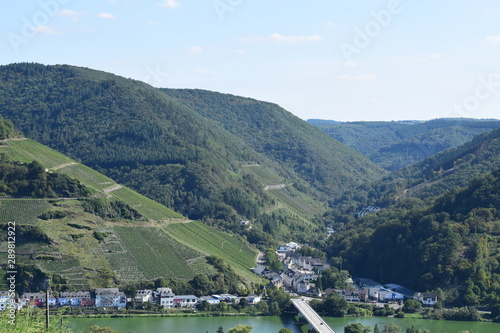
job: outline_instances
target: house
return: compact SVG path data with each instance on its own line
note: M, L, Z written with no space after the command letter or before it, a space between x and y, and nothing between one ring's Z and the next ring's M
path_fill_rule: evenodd
M139 290L136 292L135 301L136 303L141 304L151 302L153 301L153 291L151 290Z
M38 293L26 293L22 295L21 300L21 306L28 306L32 307L36 306L38 307L42 307L46 306L46 293L44 292L40 292ZM49 298L48 302L50 307L53 307L57 305L57 299L51 294L49 294Z
M198 298L196 296L192 295L180 295L178 296L174 296L174 301L173 299L174 305L174 307L194 307L197 303Z
M208 296L203 296L198 298L198 303L203 303L205 300L208 304L212 305L216 305L220 303L220 300L216 298Z
M415 292L407 288L397 284L386 284L385 287L386 288L396 292L400 294L403 294L405 298L409 299L413 299Z
M238 299L238 297L234 295L226 294L223 294L219 295L212 295L212 297L218 299L218 300L223 301L227 303L231 303L233 301L237 301Z
M173 293L171 288L157 288L156 292L153 293L154 297L155 300L157 304L162 306L165 308L173 308L174 306L174 298L175 294Z
M258 265L257 267L253 269L254 273L258 275L262 275L266 268L264 265Z
M70 306L74 307L89 306L93 306L94 302L91 296L90 292L77 291L79 292L61 292L57 300L57 306Z
M127 299L125 293L119 291L118 288L96 288L95 291L95 307L116 307L121 308L126 306Z
M306 294L309 289L310 289L311 285L307 280L303 279L299 281L298 280L296 289L297 293Z
M413 299L422 303L423 303L424 306L432 306L438 302L438 299L437 294L433 293L422 293L418 292L414 295Z
M367 288L362 290L343 290L341 297L345 298L347 301L356 302L365 302L368 298L368 292Z
M381 287L383 288L380 288L374 292L374 298L380 301L386 301L384 302L392 301L403 300L404 299L404 295L400 293L393 291L389 289L385 288Z
M257 304L258 303L262 300L260 296L249 296L251 297L247 297L248 304L253 305Z
M378 299L378 293L379 289L383 287L383 285L373 280L364 278L358 278L357 280L356 278L356 283L360 288L369 290L368 291L368 296L373 299Z
M7 291L0 291L0 311L4 311L7 307L8 303L10 303L11 299L9 296L9 292Z
M306 294L315 297L321 297L322 295L322 293L320 289L316 287L310 287Z
M301 248L301 245L298 244L294 242L290 242L286 244L284 244L279 246L277 251L276 252L278 255L284 257L289 252L295 252L296 250Z

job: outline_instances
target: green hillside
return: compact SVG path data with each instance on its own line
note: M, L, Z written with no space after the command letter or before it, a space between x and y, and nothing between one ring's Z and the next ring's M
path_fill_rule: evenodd
M417 162L446 149L460 146L471 140L477 135L500 127L500 120L485 120L458 118L460 119L437 119L428 121L398 122L352 122L336 124L317 120L308 120L309 123L320 128L324 132L367 156L374 162L389 170L396 170L413 163Z
M447 302L457 305L475 306L480 304L496 305L500 303L500 267L498 263L500 259L500 217L498 208L500 207L500 170L478 176L465 186L445 193L429 205L417 199L410 199L376 213L364 217L338 230L329 241L330 245L329 250L335 256L342 257L345 266L350 272L372 278L382 283L398 283L417 290L444 290Z
M215 268L206 262L205 256L214 255L233 265L234 247L238 247L239 256L246 259L234 264L244 283L259 283L260 279L248 270L255 266L256 250L249 246L242 238L226 237L231 246L214 251L213 247L196 239L196 247L191 246L195 240L191 234L181 234L174 237L165 232L167 226L184 221L181 215L115 182L111 179L33 140L23 139L3 140L0 146L0 170L12 170L16 164L23 170L35 160L43 165L41 171L51 177L57 175L70 176L66 179L85 185L86 192L77 192L71 197L41 193L41 198L26 197L0 197L0 229L6 229L9 221L16 221L16 257L23 283L19 283L19 291L38 290L47 276L56 290L79 290L134 282L149 281L159 278L189 280L200 274L215 274ZM18 189L33 189L31 181L23 182L28 187L19 187L19 182L5 182L0 178L3 191L16 185ZM0 238L0 258L7 258L7 238ZM208 226L201 226L205 235L218 235L221 233ZM179 223L186 226L192 223Z
M3 153L8 159L28 163L34 160L40 162L43 166L51 171L57 171L57 173L65 174L80 181L90 188L94 193L102 196L111 197L127 202L146 218L151 220L166 221L176 218L183 218L181 215L152 200L145 197L117 183L111 179L88 167L50 148L30 139L22 140L10 140L0 146L0 153Z
M269 245L289 238L311 243L316 239L311 231L325 226L317 222L312 226L313 216L326 210L327 204L359 185L382 176L385 172L362 155L333 139L276 105L235 96L196 90L160 90L140 82L93 70L69 66L45 66L37 64L15 64L0 67L0 114L13 121L26 135L63 153L128 187L192 219L200 219L230 231L243 233L258 244ZM241 219L253 220L253 230L241 230L239 223ZM261 165L262 171L251 170L243 165ZM283 190L265 186L286 184ZM271 179L281 180L279 184L268 184ZM115 190L112 195L120 196L123 190Z
M500 166L500 128L477 136L471 141L461 146L438 153L422 161L395 172L375 185L372 193L377 193L379 197L378 204L394 202L404 197L416 197L424 200L428 200L456 187L463 187L480 174L491 172Z
M257 282L261 280L256 275L249 271L248 267L256 267L257 251L248 245L240 236L223 232L205 225L200 222L170 224L165 226L164 229L167 233L180 242L185 242L191 247L206 255L212 255L221 258L233 268L237 274L244 276L246 280Z

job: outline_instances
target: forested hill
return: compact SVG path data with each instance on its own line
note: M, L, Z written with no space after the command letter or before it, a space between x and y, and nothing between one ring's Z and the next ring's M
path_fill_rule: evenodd
M233 230L239 229L239 220L243 218L257 221L251 233L257 233L265 224L271 233L277 228L277 220L283 225L282 208L287 207L309 214L320 211L318 200L332 199L362 183L383 175L382 170L357 153L278 107L274 105L227 95L196 91L179 91L175 97L172 91L162 91L140 82L103 72L64 65L50 66L23 63L0 67L0 113L15 123L24 134L72 157L153 199L194 219L205 219ZM286 194L264 191L263 179L277 182L278 187L285 186ZM294 226L295 232L305 231L306 225ZM259 166L260 170L247 171L246 165ZM221 120L227 116L231 123Z
M466 187L449 191L438 198L433 204L427 205L417 199L410 199L377 213L368 215L349 225L329 239L331 254L344 258L344 265L354 274L362 274L384 283L399 283L418 290L447 290L447 300L457 305L498 304L500 300L500 236L500 170L475 177Z
M375 185L378 199L380 204L385 200L385 204L392 203L404 197L415 197L425 200L431 199L436 196L455 187L463 187L480 174L490 172L500 166L500 129L479 135L469 142L458 147L444 151L412 165L395 172Z
M427 121L358 122L338 123L330 123L326 121L308 120L309 123L320 128L324 132L367 156L374 162L389 170L396 170L452 147L457 147L471 140L477 135L500 127L500 120L484 119L447 118Z
M263 102L252 99L202 90L184 89L161 89L167 94L178 99L206 118L214 120L225 129L242 140L258 152L264 154L272 159L280 162L280 166L288 170L294 170L314 187L331 196L335 196L340 192L351 189L353 184L361 179L375 179L381 175L381 170L373 165L366 157L335 140L328 138L319 131L275 104Z

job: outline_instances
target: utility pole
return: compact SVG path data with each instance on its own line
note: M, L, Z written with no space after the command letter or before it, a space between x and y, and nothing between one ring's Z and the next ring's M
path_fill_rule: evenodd
M49 315L50 317L49 306L49 288L47 285L46 294L46 331L50 330L49 329L50 321Z

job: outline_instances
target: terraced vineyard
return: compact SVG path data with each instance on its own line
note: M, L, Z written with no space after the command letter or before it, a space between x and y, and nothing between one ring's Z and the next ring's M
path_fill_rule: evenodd
M256 179L264 186L279 184L283 183L284 179L273 171L268 169L264 166L254 165L250 165L246 166L243 166L244 170L249 173L255 176Z
M249 281L257 282L261 279L249 270L251 267L255 267L258 251L250 246L242 240L240 236L236 235L231 235L226 233L209 227L199 222L192 222L188 223L170 224L164 228L167 232L180 242L187 243L192 247L205 254L212 254L222 259L227 263L240 275Z
M272 189L268 190L268 193L284 204L290 209L296 213L303 215L307 215L312 216L319 213L323 212L325 208L308 202L304 195L297 191L292 187L286 187L282 189Z
M13 220L17 224L29 224L34 225L37 221L37 217L41 214L51 206L46 199L0 199L0 223L6 223Z
M116 270L121 280L126 281L137 281L145 278L149 280L161 277L176 277L186 279L191 279L196 274L209 272L210 268L208 264L196 266L201 271L195 271L191 265L198 261L204 261L204 255L189 247L180 243L159 229L151 227L115 227L114 230L126 252L110 254L111 264L114 270Z
M32 140L28 139L19 141L8 141L6 145L0 147L0 151L6 154L10 160L21 161L28 163L34 160L39 161L43 166L49 169L56 168L59 173L66 174L80 181L91 188L97 193L101 193L101 195L114 197L128 203L147 219L154 220L168 221L171 219L182 218L182 215L144 196L125 187L110 193L104 193L103 190L117 184L113 180L86 166L81 164L62 154Z

